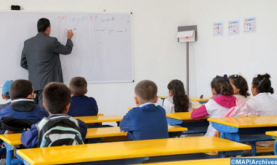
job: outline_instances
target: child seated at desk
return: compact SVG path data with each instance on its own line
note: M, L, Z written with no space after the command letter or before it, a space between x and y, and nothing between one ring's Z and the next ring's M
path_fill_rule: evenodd
M0 110L4 108L9 105L10 105L11 101L9 93L10 87L13 81L12 80L9 80L5 81L5 82L2 88L2 99L6 101L5 102L4 104L0 104Z
M258 113L259 116L273 115L277 115L277 100L270 95L274 93L274 89L271 86L270 75L268 74L260 75L259 73L257 76L253 78L251 90L254 97L250 99L246 102L250 107L254 109L254 111Z
M252 83L251 90L254 97L250 99L246 102L259 116L276 115L277 115L277 100L270 95L274 93L274 89L271 86L270 75L268 74L260 75L259 73L257 76L253 78ZM257 142L257 145L262 146L272 146L274 145L274 141L264 141L262 142Z
M72 78L69 85L71 93L72 93L71 104L69 110L68 115L75 117L76 116L96 116L98 113L98 108L96 100L92 97L88 97L84 95L88 92L87 87L87 81L82 77L75 77L73 78Z
M247 82L244 77L243 77L239 75L236 74L229 76L229 80L234 92L234 96L239 99L243 100L244 102L248 101L250 97L249 98L250 94L248 92L248 86Z
M9 94L11 98L11 104L7 106L0 111L0 120L4 117L12 117L16 119L23 119L28 120L34 123L38 122L39 121L44 117L48 117L49 116L48 112L39 106L34 102L34 96L33 87L30 81L26 80L16 80L11 84Z
M164 105L164 109L165 109L167 113L180 112L187 112L190 110L191 106L189 98L186 94L185 91L182 81L178 80L172 80L168 85L167 87L169 91L169 97L165 99Z
M29 148L38 146L43 147L57 146L66 145L70 145L83 144L83 140L84 140L87 132L87 128L85 123L80 120L74 119L73 117L66 115L68 111L70 104L71 94L69 88L65 85L61 83L57 83L53 82L48 84L43 90L43 106L49 111L50 115L48 118L43 118L40 122L36 124L31 126L31 129L27 131L22 133L21 137L21 141L23 145Z
M208 101L205 105L203 105L199 108L193 111L192 112L191 117L196 120L198 120L204 117L208 116L211 118L218 118L223 117L226 112L232 107L236 105L236 97L233 96L233 89L230 84L227 75L224 75L224 77L217 76L212 80L211 85L213 98ZM210 124L206 133L205 136L215 136L216 131L212 126L211 124Z
M128 132L128 140L134 140L155 139L168 138L168 128L165 110L161 106L157 106L153 103L156 103L158 99L157 92L157 86L153 81L145 80L138 83L135 88L135 101L138 107L129 110L120 123L120 127L121 131Z

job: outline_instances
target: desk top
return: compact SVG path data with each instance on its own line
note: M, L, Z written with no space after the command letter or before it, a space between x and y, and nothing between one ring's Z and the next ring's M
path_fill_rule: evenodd
M125 136L125 133L120 131L120 128L118 127L107 127L103 128L89 128L87 131L86 139L96 138L113 137L121 136ZM21 134L22 133L18 133L14 134L4 134L0 135L0 139L1 139L5 142L10 145L17 145L22 144L20 140ZM175 126L169 126L168 128L168 132L174 132L185 131L189 130L185 127Z
M108 137L125 136L125 133L120 131L120 128L118 127L107 127L105 128L92 128L88 129L88 132L86 137L87 139L94 138ZM187 131L188 129L186 127L174 126L168 126L168 132L174 132ZM0 138L1 140L1 136L0 134Z
M194 110L202 106L202 104L193 104L192 106L192 110ZM133 109L133 107L127 107L128 111L129 110Z
M205 98L193 97L189 97L190 101L197 102L208 102L210 98ZM161 99L165 99L169 96L157 96Z
M169 96L159 96L157 97L161 99L165 99Z
M252 148L247 145L215 137L187 137L185 138L173 138L167 139L149 140L133 141L119 142L103 143L82 145L72 146L63 146L57 147L43 148L27 149L17 150L17 154L30 164L66 164L71 163L86 162L106 160L110 160L132 158L145 157L162 156L169 155L184 154L199 153L213 151L225 151L248 150ZM77 155L76 157L76 153L82 153Z
M179 161L169 162L152 163L147 163L144 165L230 165L230 158L215 158L217 159L212 159L196 160ZM277 156L257 156L255 157L248 157L251 158L277 158ZM242 157L245 158L247 157Z
M237 117L219 118L209 118L208 121L216 123L230 126L238 128L247 128L264 127L277 127L277 116L257 116L253 117Z
M174 113L166 113L166 117L175 119L180 120L193 120L191 117L191 112L178 112Z
M74 117L75 119L79 119L83 121L84 123L89 124L99 123L106 122L119 122L121 121L123 117L122 116L114 115L105 115L103 116L88 116Z
M267 131L266 134L267 135L275 137L277 137L277 131Z
M188 121L195 120L191 118L191 112L177 112L175 113L168 113L167 112L166 117L178 120L182 120L184 121L186 120ZM204 118L202 119L206 119L209 117L207 116L208 117ZM196 119L195 121L197 121Z
M210 98L204 98L194 97L190 97L190 100L194 102L208 102Z

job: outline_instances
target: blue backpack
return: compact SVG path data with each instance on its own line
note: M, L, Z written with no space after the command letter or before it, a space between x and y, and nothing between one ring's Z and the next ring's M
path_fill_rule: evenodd
M79 126L79 124L78 120L74 119L73 117L67 116L66 117L62 116L64 117L52 118L44 118L38 123L36 125L39 134L38 138L38 147L47 147L56 146L73 145L84 144Z

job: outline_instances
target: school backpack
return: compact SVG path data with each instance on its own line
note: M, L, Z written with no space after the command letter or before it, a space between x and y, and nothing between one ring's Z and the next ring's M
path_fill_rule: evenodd
M57 146L70 145L74 145L83 144L83 142L78 120L74 119L73 117L67 116L66 117L62 116L63 117L44 118L38 123L36 125L39 134L38 138L38 147L46 147Z
M236 101L236 106L235 106L231 108L225 113L223 117L243 117L254 116L258 116L258 113L245 102L244 101L243 99L239 98L237 98ZM220 136L219 135L217 130L214 135L216 137Z
M28 120L24 119L18 119L11 117L2 117L0 121L0 134L4 134L20 132L30 129L32 124L34 124L34 123Z
M245 102L244 101L243 99L239 98L237 98L236 102L236 106L235 106L231 108L225 113L224 117L241 117L254 116L258 116L258 113Z

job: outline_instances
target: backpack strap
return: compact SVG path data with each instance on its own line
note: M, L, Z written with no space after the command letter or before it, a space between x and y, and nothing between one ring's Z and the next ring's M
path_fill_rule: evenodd
M38 148L42 140L42 136L41 131L44 126L49 122L49 119L45 117L43 119L35 125L38 131Z

